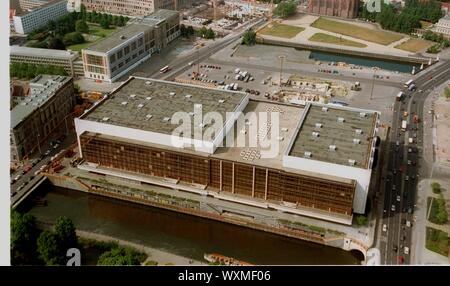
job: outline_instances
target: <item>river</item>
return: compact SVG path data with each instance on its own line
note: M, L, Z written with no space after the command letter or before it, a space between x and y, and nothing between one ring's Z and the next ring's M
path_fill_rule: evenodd
M35 195L43 197L47 202L47 206L33 206L30 200L23 203L21 209L30 213L40 221L52 224L58 216L64 215L72 219L78 229L106 235L144 245L197 260L202 260L204 253L218 253L255 264L270 265L326 265L360 264L361 254L294 239L237 226L151 207L55 187L49 184L43 184Z

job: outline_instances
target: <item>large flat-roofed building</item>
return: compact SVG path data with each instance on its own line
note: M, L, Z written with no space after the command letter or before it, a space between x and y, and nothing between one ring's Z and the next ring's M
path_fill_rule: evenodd
M442 34L448 38L450 37L450 14L447 14L447 15L443 17L434 25L433 30L435 32Z
M11 161L19 161L31 153L38 150L41 144L47 140L49 135L61 124L63 123L67 115L70 114L75 104L73 79L70 77L47 75L40 75L29 82L30 93L21 100L17 104L11 111L10 136Z
M183 8L188 8L192 6L192 4L197 3L204 2L204 0L81 0L81 3L84 4L87 10L101 12L105 12L113 14L133 16L144 16L149 15L159 9L177 10Z
M309 0L308 9L309 13L312 13L329 16L333 16L345 18L356 18L358 14L360 0Z
M46 4L52 1L53 0L19 0L20 7L24 10L31 10L37 8Z
M246 93L219 90L151 79L132 77L75 121L80 153L87 163L79 165L80 169L210 196L223 200L327 220L345 224L351 224L353 212L364 213L375 146L378 118L378 112L343 107L329 106L327 112L322 111L322 105L309 104L305 107L251 100ZM317 123L321 123L322 134L328 130L329 134L316 137L312 133ZM263 141L271 137L270 147L251 143ZM218 117L208 117L210 111L216 111ZM182 111L182 122L177 116ZM350 148L356 150L353 155Z
M47 49L35 48L19 46L10 46L10 63L26 63L40 65L50 65L54 66L63 67L68 75L76 77L80 76L84 76L83 63L81 58L78 52L62 50Z
M49 21L57 19L68 14L67 7L67 0L54 0L39 6L32 10L23 10L19 13L13 16L14 26L16 32L22 34L26 34L34 30L42 27L48 23Z
M179 22L179 12L168 10L160 10L149 16L134 19L125 27L106 38L87 48L82 50L85 77L96 80L112 82L119 78L138 65L150 58L152 54L164 48L180 35Z

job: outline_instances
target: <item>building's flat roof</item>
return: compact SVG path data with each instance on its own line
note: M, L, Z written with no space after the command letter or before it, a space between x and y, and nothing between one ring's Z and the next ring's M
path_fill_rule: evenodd
M25 97L21 100L17 102L19 103L11 110L11 117L10 128L13 129L20 123L28 116L54 96L61 86L68 82L71 78L69 77L49 75L39 75L34 79L30 81L31 94Z
M142 130L165 134L172 134L175 128L180 125L171 124L171 117L177 112L194 113L194 104L201 104L203 116L207 113L213 111L219 113L225 120L227 112L234 112L238 106L247 96L245 93L219 90L206 88L190 85L144 78L132 77L90 111L82 117L82 119ZM195 136L191 131L191 137Z
M107 37L84 49L85 50L93 51L98 52L105 53L109 51L123 43L127 42L131 38L151 28L149 25L136 24L132 23L118 30Z
M371 148L376 122L376 112L345 107L338 107L326 105L311 104L306 112L297 135L289 152L290 156L306 158L305 152L310 152L312 156L308 159L350 166L349 160L356 160L354 167L367 168L370 156ZM330 150L330 145L336 146L336 150ZM314 136L312 132L319 132L319 137ZM345 122L339 122L339 118L343 118ZM363 134L357 134L357 130L361 130ZM359 143L354 142L354 139L360 140ZM366 113L364 118L361 113ZM321 127L315 126L322 123ZM325 112L323 108L329 108Z
M292 138L303 114L304 108L297 106L274 103L263 101L250 100L243 112L243 116L252 114L256 114L256 122L249 123L250 125L245 124L244 127L234 133L230 133L226 136L234 135L235 146L225 146L217 149L212 156L221 159L270 167L279 169L282 168L282 157ZM272 112L279 112L279 137L284 137L280 142L277 137L275 140L279 143L279 147L275 154L272 158L258 158L262 151L260 146L256 146L250 140L256 136L263 137L268 133L269 137L272 131L277 127L274 125L267 129L263 115L270 119ZM239 147L237 139L238 135L245 138L245 146ZM237 124L236 122L234 129L238 129ZM243 134L242 129L245 129L246 134ZM269 149L264 148L262 149L268 151ZM225 145L226 139L223 140Z
M64 50L47 49L26 47L14 45L15 46L10 46L10 55L24 56L43 57L53 58L70 59L78 57L78 52L72 52Z
M161 9L148 16L138 17L130 20L128 24L123 28L115 32L107 37L96 43L84 49L87 50L105 53L117 46L127 41L132 37L140 33L153 28L161 22L170 17L179 14L179 12L170 10Z
M30 13L32 13L41 9L43 9L49 6L51 6L58 3L59 2L67 2L67 0L50 0L46 3L41 4L43 5L38 6L31 10L26 10L22 9L17 15L17 12L15 16L19 16L20 17Z

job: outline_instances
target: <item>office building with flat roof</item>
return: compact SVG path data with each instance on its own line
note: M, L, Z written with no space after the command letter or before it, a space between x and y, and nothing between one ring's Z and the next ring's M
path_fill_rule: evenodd
M101 81L113 82L143 62L149 59L152 54L164 48L180 35L179 22L179 12L168 10L160 10L149 16L133 19L128 25L104 39L87 48L82 50L85 77Z
M47 49L35 48L20 46L10 46L10 63L26 63L40 65L50 65L54 66L63 67L67 74L74 77L84 76L83 63L79 53L78 52L62 50Z
M78 167L87 171L119 177L209 196L242 204L274 209L288 213L307 216L350 225L353 213L364 213L369 185L379 119L379 113L372 111L343 107L309 104L304 107L284 104L250 100L247 93L220 90L150 79L132 77L75 121L80 153L86 162ZM252 140L260 141L273 136L270 156L264 155L268 146L251 145ZM194 120L185 126L172 118L181 111ZM207 120L209 111L215 111L223 120ZM245 144L227 144L230 142L245 142ZM198 114L204 115L197 122ZM276 113L278 120L272 118Z
M48 75L40 75L29 82L30 91L29 95L23 97L11 111L10 134L11 161L20 161L26 156L40 149L40 145L47 140L50 134L58 128L72 111L75 104L75 100L73 80L71 77Z
M44 4L32 10L23 10L19 13L16 13L13 17L15 31L20 34L26 34L33 31L46 25L49 21L57 19L68 14L67 7L67 0L55 0Z

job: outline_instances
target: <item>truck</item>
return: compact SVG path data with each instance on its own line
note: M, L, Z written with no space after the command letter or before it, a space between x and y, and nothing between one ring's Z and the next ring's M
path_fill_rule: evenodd
M398 101L401 101L403 99L404 93L403 92L399 92L396 97L397 102Z
M413 79L408 80L407 82L405 82L404 86L407 88L412 84L414 83Z
M401 129L402 131L406 131L407 127L407 121L405 120L402 121Z
M413 138L410 137L408 140L409 145L410 144L413 144L414 140L413 142Z
M419 117L416 113L413 117L413 122L415 123L419 123Z

